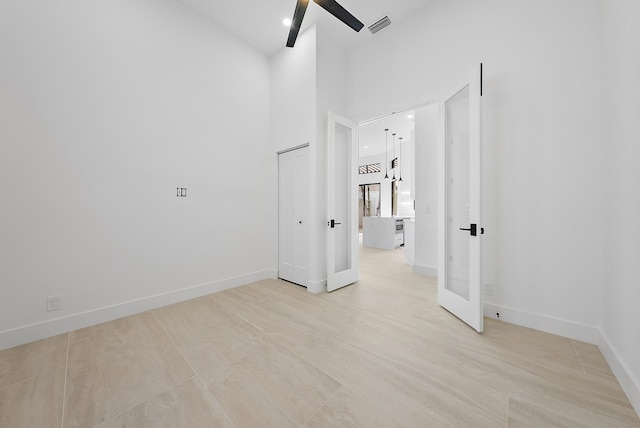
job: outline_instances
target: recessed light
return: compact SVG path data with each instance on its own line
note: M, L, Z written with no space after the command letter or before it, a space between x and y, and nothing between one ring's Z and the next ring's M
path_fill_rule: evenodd
M408 115L407 117L408 119L412 119L415 117L412 115Z
M364 149L368 149L370 147L366 145L365 144Z
M291 19L287 18L284 18L282 22L284 26L288 26L287 27L291 26Z

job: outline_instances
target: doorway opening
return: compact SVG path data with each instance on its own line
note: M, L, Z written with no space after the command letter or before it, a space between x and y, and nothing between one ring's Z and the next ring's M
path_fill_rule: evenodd
M380 183L375 183L373 184L359 184L359 191L359 230L362 231L363 223L363 217L380 216Z
M372 248L388 250L403 255L392 259L409 266L415 272L435 277L437 273L437 181L438 103L429 103L361 123L359 127L359 162L360 170L359 181L361 198L363 185L379 184L379 212L366 214L361 204L360 241L362 250ZM362 173L365 165L380 164L380 171Z

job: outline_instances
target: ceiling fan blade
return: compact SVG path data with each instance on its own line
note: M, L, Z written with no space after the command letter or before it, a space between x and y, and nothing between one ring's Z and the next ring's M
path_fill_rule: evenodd
M297 38L306 10L309 2L309 0L297 0L293 18L291 23L290 30L288 38L286 45L288 47L293 47Z
M313 0L315 2L334 16L357 32L359 32L363 28L364 24L334 0Z

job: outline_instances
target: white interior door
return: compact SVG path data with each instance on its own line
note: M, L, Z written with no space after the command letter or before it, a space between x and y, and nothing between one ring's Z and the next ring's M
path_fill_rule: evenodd
M308 223L309 191L308 186L309 180L308 147L303 147L298 149L279 154L278 159L279 169L279 193L278 197L279 205L279 269L278 274L280 278L300 285L307 286L308 276L308 262L309 242Z
M483 233L481 214L481 131L480 127L481 105L482 66L480 64L440 104L439 113L440 117L439 184L439 240L438 303L478 331L483 332L483 315L481 285L481 258L482 254L481 237Z
M332 291L355 282L359 279L358 228L357 198L358 184L357 166L358 168L358 125L329 111L328 118L327 199L327 290Z

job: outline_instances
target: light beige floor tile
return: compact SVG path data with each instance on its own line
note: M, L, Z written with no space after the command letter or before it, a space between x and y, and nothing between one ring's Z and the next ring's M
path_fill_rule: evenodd
M178 347L182 348L211 338L215 338L218 331L234 327L244 322L243 318L223 307L206 296L164 307L153 311L154 315Z
M195 427L218 428L234 428L232 424L222 410L199 380L192 378L185 382L124 413L97 426L96 428L123 428L127 427L144 428L191 428Z
M422 426L428 420L435 426L448 426L452 425L484 427L504 427L506 412L506 401L502 403L503 413L500 417L474 404L470 405L457 396L453 396L431 385L384 362L377 356L348 343L343 343L338 340L331 340L304 354L304 358L312 363L344 385L365 397L386 413L396 416L403 426Z
M64 367L66 363L67 351L67 335L63 334L16 347L0 351L0 387L4 386L27 379L31 377L48 373L59 367Z
M155 312L155 316L168 333L176 342L180 350L190 365L201 378L207 382L221 379L225 377L231 367L250 355L264 352L276 345L274 341L256 328L244 321L234 318L225 311L217 312L213 310L213 302L202 301L195 304L180 304Z
M61 424L64 393L65 367L61 366L45 374L34 376L22 381L0 388L0 427L13 428L29 428L33 427L42 428L59 428Z
M596 345L589 344L577 341L572 341L585 372L592 375L601 376L609 380L615 381L615 377L604 357Z
M93 426L137 405L178 384L193 376L193 372L152 314L148 312L95 326L70 333L70 341L65 412L65 427L82 427Z
M381 410L381 406L377 405L351 390L343 386L336 395L317 413L304 425L304 428L368 428L372 427L381 428L396 428L401 426L401 422L392 415L388 415Z
M91 427L101 421L106 426L177 426L181 423L198 426L197 418L214 418L203 426L216 426L224 412L238 427L351 426L455 426L486 427L523 426L640 427L640 420L596 347L487 318L484 334L478 334L437 304L436 279L413 273L403 259L402 251L362 249L360 282L333 292L313 295L302 288L280 280L261 281L148 313L70 333L65 426ZM62 394L66 340L51 339L0 353L0 426L47 426L47 422L61 417L55 394Z
M317 344L322 331L317 321L314 325L311 321L310 309L306 311L298 302L287 306L244 294L234 295L223 294L210 296L213 300L230 309L262 332L286 347L295 351L311 348Z
M237 427L299 427L312 416L334 395L341 385L333 379L284 348L278 345L247 357L229 368L224 378L206 382L208 388L227 413Z
M636 426L637 416L618 384L604 379L577 371L569 373L564 370L558 370L551 366L547 367L543 362L534 363L525 358L520 363L515 363L498 355L481 351L474 351L458 347L447 350L448 358L442 360L444 364L450 364L458 367L461 373L478 382L483 383L514 398L555 414L562 415L578 426L608 426L614 423L623 426Z
M560 416L552 415L542 410L518 400L514 399L509 399L509 408L507 428L537 428L541 427L550 428L574 428L576 424L565 419Z

